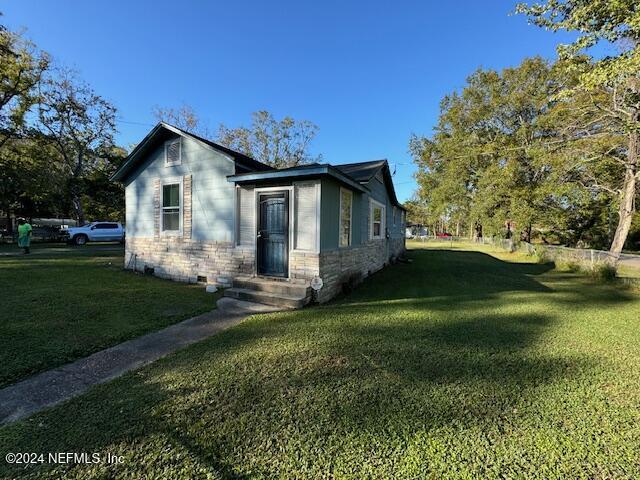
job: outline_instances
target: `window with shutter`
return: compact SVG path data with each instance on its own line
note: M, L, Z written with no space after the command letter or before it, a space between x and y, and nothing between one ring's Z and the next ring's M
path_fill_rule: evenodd
M181 137L176 140L169 141L165 143L165 166L180 165L181 163Z
M256 236L254 219L256 206L255 205L253 188L243 187L238 187L238 239L237 241L238 245L252 246L255 242L255 236Z
M317 251L318 230L317 209L317 186L315 183L295 184L295 202L294 206L295 218L295 249L307 251Z
M352 232L351 234L352 214L352 192L341 187L340 194L340 226L339 247L346 247L351 245L351 240Z

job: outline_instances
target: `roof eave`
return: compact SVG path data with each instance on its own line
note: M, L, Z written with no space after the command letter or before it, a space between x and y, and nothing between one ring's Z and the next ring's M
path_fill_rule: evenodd
M182 137L187 137L196 142L203 147L216 152L232 162L240 164L249 169L255 168L254 166L246 162L242 159L234 157L229 153L208 143L196 135L187 132L164 122L159 122L144 138L134 149L128 156L124 163L121 166L110 178L113 181L121 181L125 179L133 167L137 156L158 132L162 127Z
M327 175L332 177L341 182L361 192L366 193L369 189L340 172L332 166L328 165L321 165L313 167L301 167L300 169L267 171L261 172L253 172L227 176L227 181L235 183L245 183L285 179L312 177Z

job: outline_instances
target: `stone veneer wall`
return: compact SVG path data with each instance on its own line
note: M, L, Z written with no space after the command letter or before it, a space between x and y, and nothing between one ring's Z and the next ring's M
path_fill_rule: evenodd
M343 284L351 276L355 274L362 278L366 277L388 265L391 261L405 252L405 238L392 238L385 241L370 241L364 245L322 252L319 257L320 267L320 276L323 280L323 287L320 292L318 299L321 303L326 302L340 293Z
M177 237L162 237L160 238L127 238L125 250L125 268L144 272L145 266L154 268L154 274L160 277L179 281L195 283L198 275L206 276L209 282L215 282L218 276L233 277L240 274L249 275L253 274L255 261L253 247L239 247L230 242L208 242L194 241ZM290 253L290 280L296 283L306 283L316 276L320 276L323 280L324 285L317 300L324 303L340 293L343 284L351 275L356 274L363 278L381 269L405 251L405 238L398 238L385 241L371 241L366 244L349 248L327 251L319 254L296 251Z
M315 277L320 275L320 256L316 253L297 251L295 250L290 252L289 261L289 272L291 281L297 283L307 283Z
M252 274L254 269L254 253L252 248L237 247L231 242L195 241L178 237L161 237L157 238L127 238L125 249L125 268L144 272L145 266L154 268L154 275L179 281L194 283L199 275L206 276L208 282L215 283L218 276L226 276L233 277L240 274Z

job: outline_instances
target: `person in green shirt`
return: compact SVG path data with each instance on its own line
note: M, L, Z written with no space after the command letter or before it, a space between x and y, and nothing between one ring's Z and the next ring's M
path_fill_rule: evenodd
M24 249L24 254L30 254L30 244L32 232L32 226L23 218L18 219L18 246Z

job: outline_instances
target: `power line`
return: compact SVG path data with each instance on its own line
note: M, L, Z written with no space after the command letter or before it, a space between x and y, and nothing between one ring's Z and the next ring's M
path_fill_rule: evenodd
M156 126L148 123L140 122L126 120L120 117L119 117L115 119L118 123L122 123L134 125L145 126L151 127Z

